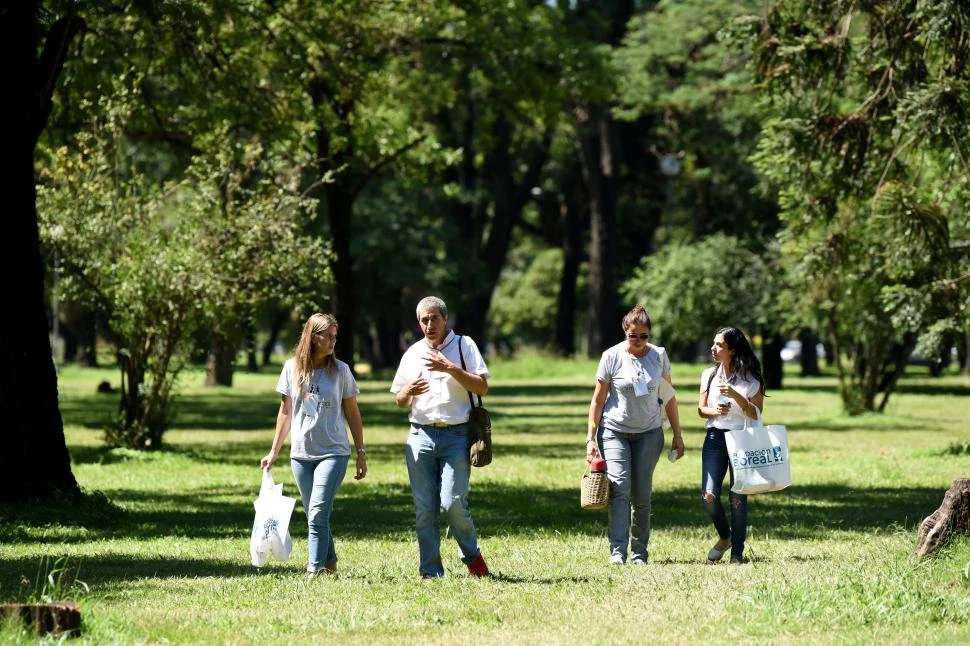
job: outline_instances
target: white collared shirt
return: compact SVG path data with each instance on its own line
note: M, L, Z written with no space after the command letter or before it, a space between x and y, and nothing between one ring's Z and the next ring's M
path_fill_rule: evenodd
M428 392L412 398L409 419L414 425L429 425L440 422L450 425L461 424L468 420L471 407L469 392L455 379L445 372L427 370L424 357L431 350L427 340L423 338L408 349L403 356L389 391L397 394L422 374L428 381L430 388ZM462 363L459 354L459 337L466 371L489 379L490 374L476 343L468 336L459 336L450 330L443 342L436 348L445 358L461 369Z
M740 430L748 426L755 426L756 422L746 416L736 402L732 400L728 414L709 418L705 422L705 428L716 427L723 430ZM719 384L721 366L717 365L706 369L702 374L700 382L702 394L706 390L706 406L713 408L718 408ZM729 384L745 398L749 399L760 391L762 385L752 376L742 377L735 372L728 380ZM752 404L757 412L760 420L760 411Z

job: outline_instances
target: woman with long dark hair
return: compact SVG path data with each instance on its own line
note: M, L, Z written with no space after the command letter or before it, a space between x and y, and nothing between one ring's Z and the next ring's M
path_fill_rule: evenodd
M701 378L698 411L699 415L706 420L706 434L702 452L702 496L704 505L720 538L708 552L708 561L717 562L729 550L731 564L742 564L747 528L747 496L729 492L731 519L729 524L720 498L724 477L730 470L730 484L734 484L734 472L730 462L724 435L726 431L743 429L752 420L758 420L763 409L765 385L760 362L742 331L735 327L721 327L715 334L711 349L714 365L704 371Z

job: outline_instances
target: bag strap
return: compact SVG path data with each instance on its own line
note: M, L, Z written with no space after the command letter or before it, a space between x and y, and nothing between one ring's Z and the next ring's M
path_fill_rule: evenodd
M709 398L711 384L719 369L719 367L715 366L707 383L706 392Z
M467 372L466 365L464 360L462 351L461 346L461 342L462 336L458 335L458 345L459 353L462 369ZM468 394L469 400L473 409L476 406L472 397L472 393L466 389L466 393ZM482 400L480 395L478 395L478 407L482 407Z

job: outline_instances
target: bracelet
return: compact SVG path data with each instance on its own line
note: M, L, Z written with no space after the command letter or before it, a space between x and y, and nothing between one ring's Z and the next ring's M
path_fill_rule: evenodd
M357 450L357 454L360 455L365 455L366 453L366 452L365 448L358 448Z
M586 441L587 444L591 443L595 443L597 441L593 438L588 438Z

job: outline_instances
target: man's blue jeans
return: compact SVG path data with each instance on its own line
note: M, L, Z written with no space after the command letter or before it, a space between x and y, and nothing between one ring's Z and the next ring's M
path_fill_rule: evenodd
M747 496L729 492L729 501L731 509L731 521L729 525L721 499L722 485L726 474L730 471L730 487L734 482L734 474L730 464L725 439L725 431L715 428L707 428L702 451L702 498L706 509L721 540L731 538L731 559L741 560L743 555L747 524Z
M414 502L420 558L419 573L433 577L443 576L444 570L440 552L440 509L444 509L451 535L457 540L459 558L466 564L473 562L480 554L468 500L470 469L468 431L467 424L442 428L412 425L406 447L406 461Z
M316 572L335 565L337 560L330 524L330 518L335 496L345 476L349 458L345 456L334 456L319 460L309 460L291 459L291 466L307 517L309 529L308 546L308 572Z
M602 434L603 457L607 460L607 471L611 485L608 507L608 534L611 556L619 556L626 561L628 542L633 560L646 562L648 558L648 549L651 526L652 478L664 444L663 430L659 427L640 433L617 433L605 428Z

